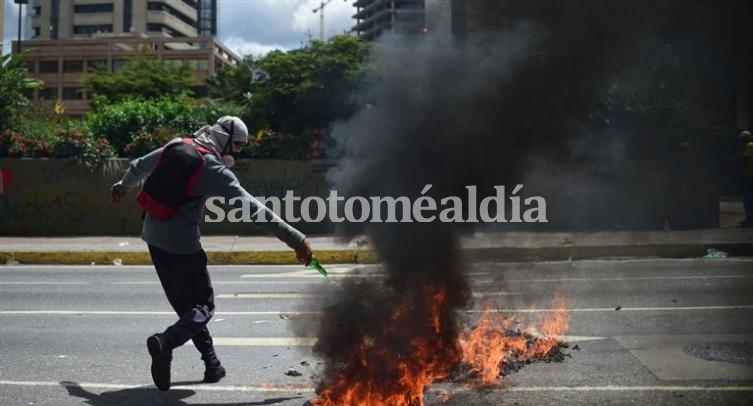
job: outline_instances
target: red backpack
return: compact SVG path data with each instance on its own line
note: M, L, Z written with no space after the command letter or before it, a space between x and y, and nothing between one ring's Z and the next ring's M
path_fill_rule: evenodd
M161 220L169 218L182 206L190 201L201 198L201 196L194 196L193 192L203 172L204 164L203 155L211 153L209 149L194 143L192 138L183 138L181 143L176 142L166 145L157 159L154 170L147 178L137 197L137 201L140 207L146 212Z

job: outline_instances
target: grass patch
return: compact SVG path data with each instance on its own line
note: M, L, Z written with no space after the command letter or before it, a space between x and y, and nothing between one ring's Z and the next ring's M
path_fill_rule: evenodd
M109 265L119 259L123 265L151 265L151 259L147 251L112 251L108 252L90 251L52 251L44 252L20 251L18 252L0 252L0 263L11 264L88 265ZM207 254L210 265L244 264L273 265L298 264L292 251L209 251ZM323 264L334 263L376 263L376 256L370 251L334 250L318 250L315 254Z

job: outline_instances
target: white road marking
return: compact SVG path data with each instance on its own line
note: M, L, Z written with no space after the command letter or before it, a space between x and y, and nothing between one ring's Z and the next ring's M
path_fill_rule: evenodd
M279 293L241 293L219 294L215 295L215 299L246 299L250 300L261 299L308 299L329 297L328 295L312 293L301 293L281 292ZM490 292L477 292L472 295L475 297L513 296L522 294L524 292L492 291Z
M315 387L306 385L297 385L275 384L270 383L256 386L249 385L245 386L227 386L181 385L171 386L171 389L185 389L198 390L212 392L312 392ZM80 383L66 382L36 381L18 381L0 380L0 385L34 387L78 387L94 389L111 390L119 390L143 388L153 388L152 384L127 384L105 383L92 383L84 382Z
M748 279L753 278L753 274L748 275L710 275L706 276L702 275L684 276L662 276L640 277L624 277L602 278L570 278L566 277L562 278L521 279L501 279L498 281L506 283L510 282L515 283L535 283L558 282L589 282L596 281L600 282L607 281L632 281L655 280L685 280L708 279Z
M87 285L92 284L92 282L84 281L79 282L57 281L49 281L41 282L43 281L38 282L34 281L12 281L8 282L0 282L0 285Z
M294 346L313 346L317 339L314 337L303 337L299 338L295 337L213 337L213 343L217 346L275 346L279 347Z
M662 258L637 258L615 259L591 259L568 261L537 261L536 265L557 264L638 264L643 263L666 264L684 264L703 265L712 263L719 265L749 263L753 262L752 258L742 257L721 259L687 258L682 259ZM154 270L153 265L131 265L115 266L106 264L84 265L22 265L0 265L0 272L23 270L29 272L38 271L42 272L57 271L77 271L86 270L94 272L108 271L121 272L128 270ZM269 272L270 266L279 269L302 269L301 265L215 265L210 264L209 269L229 269L264 270L265 274ZM359 268L375 266L372 264L327 264L328 270L340 267ZM498 262L503 268L497 272L507 272L511 265L534 264L529 262ZM600 272L595 269L581 269L585 272ZM487 274L496 274L496 271L487 271Z
M719 391L723 392L736 391L753 391L753 386L685 386L675 385L671 386L667 385L647 386L629 386L608 385L604 386L550 386L513 387L503 389L500 391L521 392L549 392L553 391L564 392L572 391L589 392L596 392L639 391Z
M175 315L175 312L153 311L98 311L76 310L5 310L0 311L0 315L109 315L126 315L149 316L160 315L158 316L167 315Z
M522 279L470 279L473 284L502 282L503 283L563 283L576 282L637 281L682 280L741 279L753 279L753 274L748 275L716 275L668 276L634 277L594 278L544 278ZM5 285L87 285L91 284L104 285L159 285L159 281L121 281L109 282L87 281L0 281L0 286ZM308 280L294 281L249 280L236 281L213 281L212 285L308 285L316 283ZM307 275L305 276L298 276L294 278L308 279L319 279L324 282L320 275ZM272 278L280 275L260 274L253 277L260 279ZM342 278L346 275L329 275L335 278ZM356 277L375 277L371 275L359 275ZM241 275L242 278L252 278L247 275ZM292 276L281 276L285 278L293 278Z
M251 300L258 299L303 299L320 298L325 296L320 294L306 293L235 293L231 294L219 294L215 295L215 299L247 299Z
M753 305L740 305L738 306L696 306L674 307L621 307L619 311L638 312L665 311L684 311L723 310L753 309ZM511 310L501 309L493 309L503 313L507 312L512 313L539 313L560 311L563 309L543 309L515 309ZM611 307L606 308L572 308L564 309L568 312L619 312ZM474 309L466 311L469 313L483 313L485 309Z
M278 278L291 279L322 279L322 276L314 271L308 269L300 271L281 273L269 273L247 274L240 275L241 278L260 279ZM380 271L368 271L361 273L350 274L351 270L345 269L341 271L331 270L327 268L329 278L343 278L347 277L364 278L376 278L385 276L385 273ZM493 273L485 272L472 272L465 275L472 276L484 276L493 275Z
M240 346L244 347L249 346L273 346L277 347L298 346L312 346L317 342L317 337L213 337L213 343L217 346ZM603 340L609 339L609 337L581 336L563 336L558 339L567 342L572 343Z
M145 316L175 316L175 312L161 311L99 311L77 310L2 310L0 315L93 315L116 316L122 315ZM289 315L294 316L308 314L318 314L321 312L283 311L238 311L236 312L230 311L228 312L217 312L214 316L249 316L272 315L276 316L283 315Z
M616 392L624 391L631 392L649 392L653 391L668 392L672 391L709 392L753 392L753 386L727 386L675 385L631 386L606 385L604 386L544 386L516 387L493 389L499 392ZM309 385L292 385L271 383L259 385L220 386L210 385L184 385L172 386L171 389L190 389L195 391L216 392L281 392L286 393L313 392L314 387ZM0 380L0 385L28 387L79 387L92 389L113 390L121 390L154 387L150 384L129 384L80 382L82 383L43 381L20 381Z
M153 316L174 315L174 312L158 311L103 311L81 310L0 310L0 315L111 315L115 316L120 315ZM730 310L753 309L753 305L741 305L737 306L699 306L677 307L622 307L620 312L682 311L719 311ZM219 316L276 315L309 315L322 314L318 311L227 311L214 313ZM546 308L524 309L511 309L493 308L488 310L501 313L544 313L561 311L563 309ZM570 308L565 310L570 313L609 312L619 313L612 307L605 308ZM463 312L473 314L486 312L488 309L470 309Z

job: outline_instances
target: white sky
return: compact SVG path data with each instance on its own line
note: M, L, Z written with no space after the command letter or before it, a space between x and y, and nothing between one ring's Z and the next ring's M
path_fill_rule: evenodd
M297 47L308 41L309 36L319 38L319 15L311 11L320 4L321 0L218 0L218 38L237 53L241 55L265 53L273 49L288 49ZM353 0L332 0L325 10L325 33L327 37L348 31L355 21L350 17L356 12L352 6ZM3 53L8 53L10 49L10 41L15 40L17 35L18 6L11 0L0 0L5 2L4 14ZM23 10L24 16L28 6L24 6Z

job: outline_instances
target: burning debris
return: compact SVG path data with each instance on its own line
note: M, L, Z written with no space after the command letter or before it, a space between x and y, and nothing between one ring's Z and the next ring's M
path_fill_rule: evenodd
M327 309L321 325L319 339L314 351L329 361L325 366L322 380L317 390L318 397L308 403L313 406L346 405L398 405L410 406L423 405L423 395L426 388L437 380L483 385L496 384L503 377L532 362L561 362L569 355L561 351L568 346L558 340L567 331L570 318L563 298L556 297L553 304L554 312L542 314L536 322L527 327L514 317L507 317L493 310L486 310L473 326L460 332L456 312L449 305L454 302L468 302L467 290L459 297L451 298L447 285L425 284L420 291L394 297L365 281L350 281L344 292L352 294ZM387 313L375 303L401 303L394 311ZM369 319L369 323L357 322Z
M459 299L448 295L450 291L446 285L426 284L418 291L392 297L381 297L364 289L368 286L364 281L362 287L349 290L363 293L362 299L345 306L338 305L328 310L315 352L324 356L331 361L325 365L324 377L317 391L318 397L310 402L313 406L346 405L422 405L424 389L434 381L445 378L462 357L456 340L457 334L455 317L450 304ZM381 307L370 301L382 299L385 304L398 303L397 307L388 312L380 311ZM370 320L370 323L352 322L356 320Z
M528 357L522 352L507 350L508 354L495 369L488 369L487 372L492 372L499 377L492 380L488 380L484 378L484 374L476 370L472 365L465 363L461 364L454 369L446 380L455 383L465 383L483 385L493 385L499 382L500 379L513 373L519 372L524 366L537 362L543 362L547 363L556 362L564 362L566 358L571 357L571 354L563 351L570 346L565 342L558 341L546 353L538 354ZM503 334L513 341L524 341L527 348L534 348L539 345L542 338L518 331L507 331Z
M515 327L518 323L515 317L508 317L490 310L484 312L475 326L460 333L459 344L462 351L462 363L459 367L462 373L455 374L454 381L461 380L484 384L494 384L503 376L520 369L523 365L536 361L564 361L565 355L560 349L567 345L559 341L559 337L568 329L570 316L566 309L565 300L557 295L552 306L556 310L551 314L543 313L536 324L523 330Z

